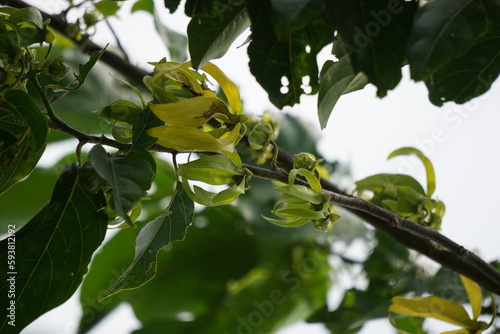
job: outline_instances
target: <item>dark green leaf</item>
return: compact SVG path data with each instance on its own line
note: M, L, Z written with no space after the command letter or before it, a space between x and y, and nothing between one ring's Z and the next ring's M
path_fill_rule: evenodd
M147 12L151 14L154 14L154 0L137 0L132 7L131 10L132 13L142 10Z
M11 90L5 96L5 102L8 104L0 112L0 130L6 134L4 138L0 143L0 194L6 191L25 177L29 175L38 162L45 149L48 130L47 118L42 114L31 97L23 91Z
M393 89L398 84L402 77L401 68L404 64L406 55L406 47L414 16L418 6L418 1L390 0L368 0L352 1L344 0L327 3L329 14L333 25L338 31L344 43L346 49L351 59L355 72L363 72L378 89L377 96L382 97L386 95L388 90Z
M137 229L133 228L121 229L112 239L109 239L99 253L96 254L92 261L89 271L82 284L80 299L80 303L82 307L82 313L78 333L85 333L101 320L119 304L129 296L125 293L112 296L100 303L97 298L105 291L110 288L119 276L125 271L134 255L134 250L132 246L136 237Z
M174 245L170 251L161 253L158 276L143 288L141 298L134 299L131 303L138 318L143 324L143 329L135 333L158 333L160 328L169 328L169 334L192 333L214 333L237 332L239 325L243 334L249 328L255 332L266 333L274 333L284 326L307 316L313 311L325 303L325 294L329 285L328 276L327 255L313 244L309 243L285 247L261 241L245 232L243 219L234 207L206 209L201 213L199 222L207 226L202 228L193 227L185 241ZM191 317L192 321L183 321L182 315Z
M194 208L194 204L182 190L178 189L167 211L154 220L143 226L139 231L136 238L135 256L133 262L121 276L117 280L114 285L105 292L100 298L104 299L123 290L135 289L143 285L152 279L156 275L157 269L157 253L164 247L175 241L183 240L187 229L191 224L193 220Z
M248 48L250 70L262 87L268 92L270 101L279 108L289 105L291 106L299 102L302 94L315 94L319 88L318 81L318 68L316 60L316 55L322 48L333 40L333 33L321 17L317 17L305 27L290 34L286 40L279 40L274 32L271 16L271 7L270 2L262 0L247 1L247 9L252 22L252 40Z
M104 16L108 17L110 16L117 15L116 14L120 8L121 4L121 1L111 0L102 0L96 3L95 2L95 6Z
M96 145L89 151L89 160L97 173L101 178L108 182L113 191L111 201L114 207L123 219L132 224L130 219L128 213L142 198L150 187L154 177L156 168L154 160L150 154L144 151L133 151L126 155L109 155L101 145Z
M342 95L364 88L368 84L368 80L362 72L354 72L352 65L348 56L343 56L338 62L329 61L325 62L320 74L318 98L318 114L321 128L324 129L326 126L331 113L335 105Z
M292 33L303 28L309 24L311 20L322 14L323 9L321 0L301 0L297 1L281 0L271 0L271 4L273 17L274 29L279 40L285 39Z
M488 91L493 83L499 75L500 71L500 19L498 19L493 23L488 33L472 45L470 49L461 56L454 58L434 72L429 79L425 82L429 92L429 99L434 105L441 106L444 102L451 101L460 104L464 103ZM500 4L496 10L500 12Z
M188 26L187 31L189 42L189 49L191 57L191 61L194 68L202 68L208 61L222 57L227 51L236 38L248 28L250 24L250 20L247 12L245 6L231 8L222 18L193 17Z
M411 75L414 80L426 80L437 70L454 57L459 56L469 49L471 45L487 32L488 28L487 14L482 1L474 0L441 0L439 1L432 1L419 9L408 43L408 58L410 65Z
M146 150L158 140L150 136L146 133L148 129L155 127L160 126L164 124L164 122L157 118L154 114L148 106L145 111L138 116L134 124L132 134L132 150Z
M105 204L104 197L101 192L96 194L88 192L81 184L81 179L75 165L69 165L63 171L54 189L52 197L48 204L27 224L15 234L15 267L10 268L6 274L15 276L15 300L15 323L15 327L8 325L9 318L3 318L0 327L1 333L17 333L39 316L64 302L72 295L79 285L90 261L93 253L100 244L104 238L107 225L107 217L101 210ZM0 258L6 265L8 256L7 245L13 240L8 238L1 242L1 249ZM2 274L0 289L3 296L7 296L11 287ZM1 299L8 303L7 298Z
M181 1L182 0L164 0L164 6L170 10L170 13L174 13L177 9Z
M185 7L185 14L190 17L198 16L207 17L217 18L221 19L225 15L236 7L241 5L245 0L187 0Z

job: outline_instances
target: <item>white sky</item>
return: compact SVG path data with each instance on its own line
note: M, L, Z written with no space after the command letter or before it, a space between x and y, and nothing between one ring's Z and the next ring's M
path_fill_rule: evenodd
M500 132L497 128L500 124L500 84L498 80L487 94L464 105L447 104L442 108L435 107L428 101L426 89L422 83L416 84L408 79L408 70L404 69L404 80L382 100L375 98L375 89L371 87L342 97L333 112L327 127L322 133L319 150L329 159L341 161L350 165L353 177L357 180L377 173L408 173L424 183L424 168L418 164L413 165L406 159L400 157L386 162L387 155L395 149L405 146L413 146L422 150L432 161L436 170L437 182L436 196L447 205L447 212L443 222L442 233L471 250L477 251L487 262L499 258L498 237L500 231L497 205L500 201L500 157ZM165 49L154 32L151 16L141 13L137 13L127 19L127 26L112 18L112 23L135 64L144 64L148 61L156 61L167 55ZM227 75L239 85L247 110L257 113L267 110L277 111L269 102L266 94L247 70L246 47L235 49L245 40L246 35L236 42L224 59L214 61ZM78 293L69 302L42 317L21 333L25 334L74 334L79 314ZM118 312L94 330L90 334L117 333L129 333L131 329L139 326L129 306L123 305ZM283 111L308 120L320 131L316 113L316 97L307 97L298 105ZM165 9L165 24L180 32L186 31L187 19L181 10L174 16L167 15ZM299 325L279 332L281 334L308 333L312 334L329 333L319 326ZM361 333L390 332L385 320L366 327ZM61 0L45 0L45 9L57 8L66 2ZM113 40L109 33L98 35L97 42L103 45ZM329 50L325 50L320 58L327 59ZM161 10L163 1L157 1L157 8ZM434 330L441 330L441 326L433 326ZM101 30L107 30L106 26L100 26Z

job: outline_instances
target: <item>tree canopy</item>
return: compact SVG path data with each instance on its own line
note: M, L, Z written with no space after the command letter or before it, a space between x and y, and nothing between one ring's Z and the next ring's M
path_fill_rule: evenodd
M496 333L500 281L499 262L489 263L440 232L446 210L443 201L434 195L438 180L431 160L418 148L402 147L389 154L388 160L411 155L425 168L425 183L418 182L414 175L383 173L352 181L347 165L321 157L314 130L295 117L261 111L257 117L247 111L232 73L225 73L211 61L223 58L239 36L246 34L250 71L277 109L298 104L302 96L317 95L317 114L321 130L325 128L337 102L344 95L372 86L381 99L398 85L407 66L413 80L425 83L431 104L464 103L487 93L500 72L500 3L496 0L439 0L425 1L381 0L245 0L172 1L134 0L131 7L117 0L68 0L56 11L45 11L21 0L0 0L0 147L0 231L6 235L0 243L2 317L0 321L0 333L18 333L42 315L67 301L80 287L81 318L77 333L87 333L122 303L129 303L142 327L132 333L274 333L297 321L321 324L333 333L357 333L370 320L385 318L398 333L428 333L426 318L435 318L455 326L453 333ZM113 17L120 17L125 8L150 14L169 54L138 66L130 61L118 35L107 46L95 44L94 35ZM49 146L72 145L73 151L48 167L39 162ZM171 29L161 18L181 10L190 20L184 35ZM346 251L355 244L364 245L366 255L355 259ZM329 305L327 296L332 289L342 295L339 305ZM318 63L318 53L329 49L334 60ZM418 261L423 254L440 266L436 270ZM346 289L341 281L346 279L353 281Z

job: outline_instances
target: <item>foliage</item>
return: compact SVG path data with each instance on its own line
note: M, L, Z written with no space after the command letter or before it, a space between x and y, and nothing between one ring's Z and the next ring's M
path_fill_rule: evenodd
M5 239L1 241L0 262L9 266L0 288L4 302L0 332L16 334L41 315L66 301L81 284L82 316L78 333L86 333L123 302L129 302L142 326L135 333L200 333L242 332L271 333L299 320L322 323L333 332L357 333L369 320L386 317L389 310L406 316L389 318L400 333L425 333L423 317L437 317L464 327L454 333L480 333L491 325L478 320L479 314L498 313L492 296L489 310L480 310L486 301L479 286L499 295L500 272L438 233L446 206L432 197L437 183L431 161L416 149L406 147L389 154L389 158L413 153L424 163L427 179L426 190L410 175L380 174L357 181L354 195L346 194L331 182L333 176L347 178L341 164L324 161L316 150L314 135L297 119L265 113L262 117L246 116L237 85L210 60L222 57L237 38L251 28L248 49L250 70L276 107L294 106L304 94L318 94L318 116L323 129L339 97L373 84L382 98L401 81L401 68L408 64L413 79L426 82L430 101L438 106L450 100L461 104L486 92L500 72L499 58L500 6L497 0L436 0L428 2L395 0L331 1L234 0L186 1L184 12L191 18L186 37L165 27L153 0L134 0L130 12L144 11L150 15L168 51L168 57L152 63L154 74L132 78L137 69L105 47L82 58L81 47L88 45L100 23L123 11L122 1L71 1L61 14L50 16L14 0L0 10L0 206ZM366 285L347 288L337 309L327 304L328 289L340 289L333 276L362 270ZM72 153L50 168L41 168L38 162L48 146L70 138L79 140ZM446 267L434 273L421 266L408 248L417 248ZM458 280L458 272L466 290L450 301L443 297L443 284ZM350 258L347 251L355 241L366 246L369 255L360 261ZM317 54L330 44L334 59L318 65ZM115 68L114 78L104 77L102 61ZM461 304L467 294L474 314L470 318ZM175 13L181 1L164 1L165 8ZM98 251L109 227L118 230ZM427 293L433 296L405 299L397 296ZM144 82L138 87L120 78L128 76L130 82ZM363 222L374 225L379 231L368 230ZM69 20L73 11L81 14L79 19ZM443 310L431 309L436 301ZM195 211L195 202L203 206Z

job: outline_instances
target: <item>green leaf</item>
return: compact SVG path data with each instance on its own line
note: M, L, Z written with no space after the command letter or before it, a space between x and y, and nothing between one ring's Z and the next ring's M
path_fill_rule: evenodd
M42 114L31 97L23 91L11 90L5 96L6 107L0 106L0 131L5 134L0 143L0 194L5 192L11 187L29 175L38 162L46 147L46 140L48 132L48 126L46 117Z
M158 33L163 41L169 52L171 61L177 61L182 62L187 60L187 56L188 40L186 36L175 31L170 29L162 23L158 14L156 10L155 10L153 15L155 27Z
M230 183L234 181L233 177L237 175L243 175L243 170L239 168L225 155L214 155L210 156L203 156L196 160L184 164L180 164L178 170L178 175L184 178L191 180L201 181L209 184L218 185Z
M408 43L408 58L410 65L411 77L415 80L426 80L437 70L453 58L459 56L469 49L471 45L487 32L488 28L487 14L482 1L472 0L442 0L429 2L419 9Z
M164 6L170 10L170 13L174 13L177 9L181 1L182 0L164 0Z
M276 107L281 108L287 105L291 106L300 102L301 94L315 94L319 88L318 81L318 66L316 60L316 55L322 48L333 40L333 33L321 16L313 20L305 27L290 34L286 39L279 40L274 33L270 2L262 0L247 1L247 9L252 22L252 40L248 48L250 70L262 87L267 91L270 100Z
M352 63L355 73L363 72L377 88L377 97L384 97L388 90L395 88L401 79L401 67L405 64L407 43L412 25L414 15L418 7L418 1L390 0L362 0L358 1L343 1L327 3L327 9L331 16L332 25L337 29Z
M247 29L250 25L250 20L247 12L245 6L239 6L233 8L225 15L220 19L215 18L197 17L192 18L188 26L187 30L191 60L194 68L202 68L208 61L222 57L227 51L237 37Z
M98 302L98 297L105 291L111 287L116 280L126 269L130 264L130 259L134 257L134 251L133 246L137 233L137 229L131 228L120 229L118 233L105 243L100 252L96 253L93 259L88 273L83 281L81 289L80 302L82 309L78 333L86 333L131 294L125 293L111 296L102 302Z
M99 110L99 117L106 118L111 120L118 121L130 124L134 124L134 123L142 109L134 103L130 101L126 100L117 100Z
M152 0L137 0L134 4L131 9L131 13L142 10L147 12L151 14L154 14L154 1Z
M126 155L109 155L101 145L96 145L89 151L89 160L92 165L99 176L109 183L113 191L111 200L114 207L120 215L127 223L132 224L130 219L128 213L142 198L150 187L154 177L156 168L154 160L149 153L142 151L133 151Z
M361 72L354 72L349 56L340 57L340 60L336 62L329 60L325 62L321 70L319 82L318 103L318 113L321 129L325 128L329 119L331 112L342 95L364 88L368 83L368 78Z
M1 333L18 333L30 323L44 313L63 303L75 292L87 270L92 255L104 238L107 226L107 218L102 209L105 204L103 193L91 193L82 186L80 177L75 165L68 165L63 171L54 189L52 197L48 204L27 224L15 234L15 267L10 268L6 274L15 279L15 301L16 312L15 317L15 327L8 324L9 318L3 318L0 328ZM0 259L6 264L8 255L7 246L13 239L6 238L1 243ZM9 282L4 279L0 285L0 292L7 297L10 286Z
M442 106L444 102L452 101L459 104L464 103L488 91L500 73L500 14L496 21L493 21L489 32L477 41L463 54L458 57L453 58L433 73L425 83L429 91L429 99L435 105ZM500 13L500 5L497 5L496 11Z
M369 190L373 191L377 193L381 192L385 187L390 186L394 187L397 186L405 186L409 187L415 191L420 194L425 195L425 192L420 183L410 176L401 174L377 174L356 182L356 186L358 191Z
M102 300L123 290L135 289L145 284L155 276L157 271L157 253L164 247L175 241L183 240L187 229L192 223L194 215L194 204L187 196L185 192L178 188L167 211L154 220L143 226L139 231L136 238L135 256L133 262L121 276L117 280L114 285L105 292L99 299Z
M430 198L433 194L435 190L436 185L434 168L431 161L419 150L415 148L411 147L403 147L392 152L387 158L390 159L397 156L404 155L414 154L421 160L424 165L426 171L427 185L427 192L426 196Z
M151 128L157 127L165 124L159 119L156 116L149 107L136 118L133 128L132 133L132 150L146 150L157 141L157 138L152 137L147 134L147 130Z

